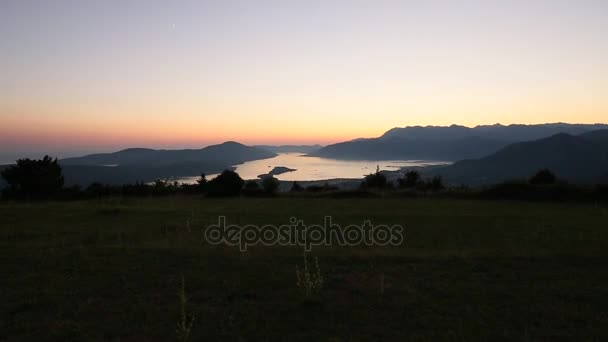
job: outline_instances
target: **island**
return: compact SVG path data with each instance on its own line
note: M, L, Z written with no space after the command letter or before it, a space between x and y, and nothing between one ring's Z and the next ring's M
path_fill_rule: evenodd
M262 174L258 175L258 178L262 178L270 176L280 175L281 174L290 172L297 171L297 169L293 169L286 167L282 166L278 166L276 167L275 167L269 172L265 174Z

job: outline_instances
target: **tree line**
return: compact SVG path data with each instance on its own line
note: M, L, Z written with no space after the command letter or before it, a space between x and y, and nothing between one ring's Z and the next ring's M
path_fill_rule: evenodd
M56 159L46 156L40 160L24 159L19 159L15 165L11 165L0 173L6 184L1 193L2 198L9 199L39 200L44 199L67 199L90 198L119 195L130 196L159 196L175 194L199 194L211 197L229 197L242 195L251 196L272 196L278 192L281 182L273 176L266 176L259 180L244 180L235 172L231 170L226 170L212 180L207 180L205 174L202 174L195 184L189 184L159 180L151 183L139 182L132 184L114 185L98 183L93 183L84 188L78 185L66 187L61 167ZM298 189L298 185L294 183L294 189ZM317 191L313 187L310 191Z
M273 196L278 192L281 184L275 177L267 176L259 180L244 180L234 171L228 169L209 181L203 173L195 184L189 184L159 180L151 183L137 182L133 184L115 185L93 183L86 187L74 186L66 187L61 167L56 159L46 156L40 160L20 159L0 173L6 184L1 193L2 198L18 200L80 199L110 196L162 196L178 194L195 194L210 197L223 197L246 196L258 197ZM340 197L377 195L390 196L425 196L506 199L553 200L608 200L608 185L582 186L561 181L554 173L547 169L540 170L526 180L504 182L480 188L472 189L465 185L455 186L446 186L440 176L425 178L416 170L407 171L395 181L389 181L383 172L377 167L376 172L364 177L358 189L354 191L344 191L328 183L304 187L293 181L288 194L328 194Z

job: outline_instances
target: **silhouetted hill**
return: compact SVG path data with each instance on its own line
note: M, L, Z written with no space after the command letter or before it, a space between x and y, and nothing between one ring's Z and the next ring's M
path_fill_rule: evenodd
M538 140L511 144L488 156L472 160L464 160L457 162L452 165L433 169L429 173L442 175L446 181L453 183L480 184L494 183L507 180L518 179L526 179L540 169L547 168L554 172L558 178L578 182L595 182L601 179L608 171L608 149L602 137L607 131L602 132L593 132L577 136L561 133Z
M235 142L231 141L216 145L213 145L200 149L166 150L159 150L140 148L131 148L112 153L107 153L95 154L74 158L68 158L60 160L61 165L90 165L94 166L113 165L125 166L129 165L158 167L161 166L192 162L196 163L205 162L222 163L231 165L247 161L274 157L277 154L261 149L248 146Z
M373 139L362 140L340 143L328 146L309 155L315 156L340 159L367 160L396 159L411 159L451 161L460 159L473 158L489 154L504 146L504 142L491 139L481 138L472 136L448 141L443 141L403 138Z
M249 161L274 157L276 153L230 141L217 145L213 145L200 149L168 150L159 150L139 148L133 148L111 153L94 154L76 158L67 158L59 161L64 171L66 184L80 184L84 185L94 182L100 182L112 184L126 183L138 181L152 181L159 178L191 176L198 175L203 172L208 173L214 173L219 172L234 165Z
M323 146L317 144L315 145L276 145L278 146L272 145L254 145L254 147L270 151L276 153L310 153L318 150L322 148Z
M448 139L459 139L472 136L475 129L458 125L452 125L450 126L411 126L400 128L392 128L379 137L380 139L399 138L417 139L430 140L435 140L439 139L443 140Z
M479 158L496 151L510 143L534 140L550 136L559 133L565 133L576 135L600 129L607 129L608 125L596 124L571 124L557 123L555 124L527 125L498 125L477 126L472 128L456 125L447 127L437 126L416 126L391 129L378 138L356 140L330 145L310 154L316 156L343 159L365 159L369 160L390 159L430 159L450 161L472 158Z
M598 130L585 133L580 135L581 138L594 142L602 146L608 150L608 129L601 129L603 130Z
M579 135L584 133L608 128L608 125L600 124L577 124L555 123L550 123L546 124L526 125L521 124L503 125L499 124L491 125L480 125L472 128L456 125L452 125L448 127L436 126L415 126L400 128L394 128L388 131L379 138L407 137L413 139L436 140L456 139L474 136L490 138L497 140L516 142L523 141L534 140L550 136L559 133L565 133L573 135Z
M67 158L60 160L62 165L90 165L94 166L111 165L115 165L134 164L144 162L150 158L157 154L158 150L142 148L129 148L121 151L110 153L101 153L88 155L80 157Z

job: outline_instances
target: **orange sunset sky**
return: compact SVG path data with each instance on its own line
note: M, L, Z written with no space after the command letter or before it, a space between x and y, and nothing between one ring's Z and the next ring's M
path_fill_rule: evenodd
M162 148L199 147L228 140L252 144L325 144L361 137L374 137L395 126L418 125L462 125L560 122L583 123L608 122L608 2L600 1L20 1L0 1L0 152L47 151L64 156L80 152L105 151L134 146Z

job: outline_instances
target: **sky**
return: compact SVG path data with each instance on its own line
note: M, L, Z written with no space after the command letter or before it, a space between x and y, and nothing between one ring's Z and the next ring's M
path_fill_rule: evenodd
M560 122L581 123L608 123L608 1L518 1L430 1L284 0L279 1L77 0L0 0L0 155L47 151L62 156L132 147L174 148L199 147L232 139L247 144L326 144L361 137L375 137L392 127L412 125L462 125Z

